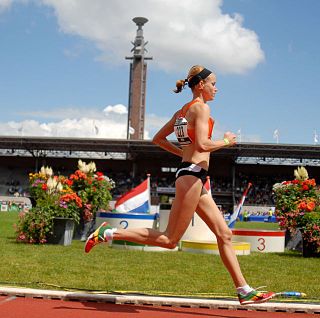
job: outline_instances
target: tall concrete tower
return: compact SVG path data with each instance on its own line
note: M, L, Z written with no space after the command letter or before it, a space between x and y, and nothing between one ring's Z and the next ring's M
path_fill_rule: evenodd
M133 20L138 27L135 39L132 43L134 47L132 48L133 56L125 58L133 61L130 64L129 89L128 114L128 122L127 139L138 139L142 140L144 137L145 109L146 85L147 64L144 60L152 60L152 57L146 57L145 54L147 51L144 47L149 43L144 41L143 31L142 27L149 20L143 17L135 17Z

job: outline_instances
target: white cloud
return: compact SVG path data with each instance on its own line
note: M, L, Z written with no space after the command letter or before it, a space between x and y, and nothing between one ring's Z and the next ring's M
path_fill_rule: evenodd
M109 105L102 111L92 110L89 117L87 111L85 118L83 108L73 108L63 112L62 109L56 109L46 113L36 112L29 112L31 114L44 118L56 120L61 113L60 120L56 121L41 122L36 120L25 120L20 122L12 121L5 123L0 123L0 135L7 136L30 136L65 137L99 138L120 139L126 139L127 135L127 109L125 105L118 104L113 106ZM146 126L144 136L145 139L151 139L150 130L153 135L155 131L159 129L159 123L164 123L167 119L157 118L151 114L152 120L148 122L148 115L146 119ZM67 115L73 115L69 117L64 117Z
M0 129L0 135L21 136L32 136L63 137L102 138L126 138L126 123L116 122L106 119L99 120L85 117L78 119L66 119L56 122L41 122L33 120L25 120L21 122L14 122L2 123Z
M255 32L244 27L242 15L236 14L232 16L221 11L222 0L197 0L196 4L191 0L178 1L166 0L132 0L128 1L120 0L70 0L66 1L56 0L39 0L44 4L50 6L54 9L61 32L78 35L94 42L101 51L100 59L110 64L125 63L124 57L128 55L131 48L130 42L134 39L137 30L131 18L138 16L146 16L150 21L144 26L144 35L146 40L150 41L147 47L154 58L153 64L162 69L185 71L193 64L203 64L220 72L229 73L243 73L251 69L264 60L264 54L260 46L259 39Z
M12 4L12 0L0 0L0 13L5 10L8 9L11 5Z
M110 114L111 113L119 114L121 115L126 114L128 113L127 109L124 105L120 104L119 104L112 106L110 105L108 106L103 110L106 115Z

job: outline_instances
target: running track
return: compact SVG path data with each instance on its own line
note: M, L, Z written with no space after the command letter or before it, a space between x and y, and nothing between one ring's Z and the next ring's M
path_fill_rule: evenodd
M315 318L314 314L298 313L264 312L258 311L236 310L209 309L199 308L185 308L177 307L155 306L127 305L120 305L109 303L85 302L80 302L57 300L39 299L10 296L0 296L0 318L81 318L126 318L130 317L147 318L154 318L158 317L171 318L191 318L195 317L232 318Z

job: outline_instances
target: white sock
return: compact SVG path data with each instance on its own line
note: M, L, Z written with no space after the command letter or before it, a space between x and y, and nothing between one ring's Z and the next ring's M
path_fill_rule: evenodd
M113 235L117 230L117 228L113 228L109 229L106 229L104 232L104 237L106 241L112 241L113 239Z
M240 294L244 296L245 296L254 290L252 289L254 288L250 287L247 283L247 285L245 285L241 287L236 288L238 294Z

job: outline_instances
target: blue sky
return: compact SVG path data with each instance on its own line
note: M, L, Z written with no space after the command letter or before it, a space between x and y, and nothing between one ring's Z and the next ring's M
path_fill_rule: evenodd
M216 120L215 139L219 139L224 131L241 132L241 141L275 143L274 130L278 130L280 143L301 144L314 144L314 131L319 134L320 66L318 59L320 52L319 16L320 0L308 0L303 2L296 0L187 0L177 3L167 0L86 0L70 1L46 0L0 0L0 83L1 135L77 136L81 137L124 138L126 130L126 109L128 102L128 61L123 58L129 55L136 32L136 25L130 20L136 16L144 16L150 19L144 28L145 40L149 41L147 48L154 61L148 61L148 73L146 109L146 138L150 138L182 104L190 99L190 92L186 90L179 94L171 93L177 79L185 78L189 67L194 64L202 64L216 72L218 93L214 102L210 104L212 115Z

